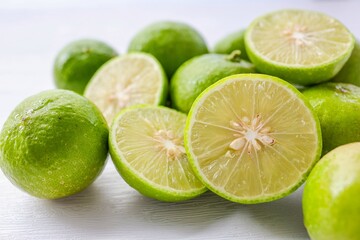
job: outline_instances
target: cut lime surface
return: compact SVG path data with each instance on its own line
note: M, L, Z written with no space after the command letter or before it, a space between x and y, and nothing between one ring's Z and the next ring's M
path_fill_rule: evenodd
M110 140L110 151L113 161L119 172L128 184L146 196L163 201L174 202L193 198L206 191L204 185L197 179L192 171L188 162L184 147L183 138L183 132L185 125L186 115L165 107L145 106L133 107L123 110L116 118L111 129Z
M168 83L164 72L158 61L151 55L143 53L131 53L113 59L100 68L89 83L85 91L85 96L96 104L103 113L110 125L116 114L126 107L137 104L148 104L155 105L164 104L167 94Z
M231 201L243 203L255 203L271 201L286 196L299 187L306 177L312 167L319 158L321 153L321 134L319 122L309 103L305 101L303 96L290 84L275 77L258 74L238 74L223 79L206 89L195 101L188 116L185 132L185 147L192 166L199 179L211 190L217 194Z
M280 77L290 82L302 85L308 85L326 81L335 76L340 70L348 59L354 46L354 37L342 23L331 17L321 13L311 11L299 10L280 10L255 19L247 29L245 36L245 42L247 53L252 61L260 72Z

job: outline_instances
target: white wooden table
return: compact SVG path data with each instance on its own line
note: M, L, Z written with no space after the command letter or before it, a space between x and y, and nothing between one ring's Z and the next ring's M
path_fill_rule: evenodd
M24 98L43 90L54 88L51 71L54 57L61 47L70 41L84 37L92 37L106 41L123 54L131 37L143 26L153 21L166 19L185 21L197 28L208 41L210 47L225 34L246 26L254 17L272 10L284 8L301 8L323 11L341 20L356 36L360 38L360 1L343 0L291 1L283 0L241 1L231 0L213 1L208 0L192 1L159 0L151 1L142 0L130 1L91 1L81 0L54 1L38 0L34 1L8 0L0 0L0 127L14 107ZM181 203L163 203L143 197L124 183L109 158L106 169L93 185L80 194L64 199L53 201L42 200L31 197L16 188L0 173L0 239L157 239L309 239L303 224L301 204L302 189L283 199L270 203L255 205L242 205L229 202L209 193L193 200Z

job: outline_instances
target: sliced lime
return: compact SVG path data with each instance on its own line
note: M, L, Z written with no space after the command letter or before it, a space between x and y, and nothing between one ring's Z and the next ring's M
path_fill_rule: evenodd
M127 183L141 193L149 197L164 201L174 202L194 198L207 190L193 173L188 162L184 147L183 138L183 132L186 119L186 115L165 107L145 106L141 107L133 107L122 111L114 121L110 135L110 151L113 161L119 172Z
M158 61L151 55L143 53L133 53L114 58L100 68L91 80L86 89L84 95L89 99L94 102L103 113L110 125L115 115L121 110L126 107L138 104L146 104L157 105L165 103L167 92L167 80L164 72Z
M287 195L296 189L305 179L312 167L319 158L321 153L321 134L319 122L309 103L305 101L301 93L288 83L275 77L258 74L238 74L223 79L208 88L196 99L189 113L185 131L185 147L193 169L198 178L211 190L221 196L234 202L247 203L256 203L274 200Z
M354 46L354 37L342 23L331 17L321 13L311 11L299 10L281 10L258 18L247 28L245 36L245 43L247 52L251 60L260 72L280 77L290 82L302 85L308 85L326 81L335 76L345 64L351 53Z

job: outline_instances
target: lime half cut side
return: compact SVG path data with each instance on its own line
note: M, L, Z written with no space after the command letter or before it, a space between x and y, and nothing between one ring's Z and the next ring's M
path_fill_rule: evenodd
M185 132L185 145L187 153L194 171L207 187L217 194L231 201L242 203L258 203L276 200L289 194L300 186L321 154L321 132L319 122L309 103L305 101L301 93L288 83L275 77L258 74L238 74L223 79L206 89L195 101L188 116Z
M260 72L276 76L290 82L302 85L308 85L326 81L335 76L341 69L349 58L354 47L354 37L342 23L335 19L327 15L313 11L297 10L280 10L255 19L247 29L245 35L245 43L247 52L251 60Z
M205 186L195 176L189 164L184 147L183 135L186 119L186 115L177 111L163 107L147 106L136 106L122 111L115 120L111 129L110 140L110 152L114 163L121 175L128 184L144 195L153 198L163 201L173 202L185 200L193 198L206 191Z
M165 103L168 85L166 76L159 62L151 55L143 53L131 53L112 59L99 69L89 83L85 91L85 96L96 104L102 112L110 125L114 116L124 108L130 106L140 104L160 105Z

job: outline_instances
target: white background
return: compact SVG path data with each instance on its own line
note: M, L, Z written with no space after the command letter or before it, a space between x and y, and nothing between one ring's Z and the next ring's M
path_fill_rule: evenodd
M339 19L358 37L360 36L360 1L342 0L293 1L281 0L258 1L254 0L241 1L231 0L212 1L208 0L191 1L159 0L152 1L140 0L117 1L113 0L98 1L80 0L54 1L40 0L34 1L0 0L0 128L15 106L26 97L46 89L54 88L52 76L52 66L55 55L66 43L79 38L91 37L106 41L121 53L126 52L127 45L133 35L144 26L156 20L177 20L187 22L199 30L207 40L210 47L219 39L230 32L246 27L255 17L269 11L284 8L299 8L317 10L327 13ZM309 239L302 221L301 199L302 189L283 199L270 203L255 205L242 205L229 202L209 193L197 199L181 203L163 203L143 197L124 183L109 160L106 169L96 182L85 191L73 197L54 201L41 200L29 196L10 184L0 171L0 239Z

